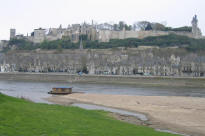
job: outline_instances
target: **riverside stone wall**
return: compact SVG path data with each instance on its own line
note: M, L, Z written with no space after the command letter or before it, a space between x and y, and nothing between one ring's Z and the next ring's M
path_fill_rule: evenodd
M142 48L131 48L127 49L123 48L118 48L114 49L104 49L72 50L65 50L61 52L55 51L43 51L39 50L33 51L20 51L22 52L12 51L5 54L0 54L0 60L1 72L11 72L15 71L24 72L39 72L43 73L52 72L64 72L70 74L74 74L85 69L91 74L102 75L135 75L158 76L180 76L201 77L205 76L205 57L204 52L198 53L190 53L183 49L175 48L163 48L165 49L149 48L144 49Z

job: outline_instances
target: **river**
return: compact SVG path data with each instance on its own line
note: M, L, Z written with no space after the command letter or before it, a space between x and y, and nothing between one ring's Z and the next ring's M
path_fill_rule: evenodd
M1 92L10 96L19 97L23 97L31 100L35 102L45 103L49 103L42 98L46 98L50 96L50 95L46 93L51 90L54 87L73 87L73 91L76 92L90 93L105 94L112 94L131 95L154 96L177 96L198 97L205 97L205 89L203 88L188 88L180 87L182 88L164 87L141 87L130 85L117 85L95 84L84 84L74 83L70 84L66 83L41 82L19 81L6 81L0 80L0 92Z

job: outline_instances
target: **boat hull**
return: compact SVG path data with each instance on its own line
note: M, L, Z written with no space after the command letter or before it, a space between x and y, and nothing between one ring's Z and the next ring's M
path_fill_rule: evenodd
M72 88L52 88L52 91L48 92L48 94L62 95L65 95L73 93L72 92Z

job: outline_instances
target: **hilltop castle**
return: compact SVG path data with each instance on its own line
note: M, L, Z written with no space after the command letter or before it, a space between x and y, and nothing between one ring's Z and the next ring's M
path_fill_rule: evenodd
M36 29L32 32L30 36L16 35L16 30L14 29L10 29L10 39L15 39L13 38L20 39L25 39L30 41L34 43L40 43L46 40L48 41L52 41L65 38L70 40L75 43L79 42L80 40L80 36L82 35L86 35L88 40L95 41L104 42L108 42L112 39L117 39L138 38L140 39L151 36L159 36L173 34L185 36L187 36L191 38L203 38L202 35L201 31L198 27L198 20L196 15L195 15L192 20L192 31L169 31L149 30L138 31L134 30L126 30L125 27L121 30L116 30L113 25L107 23L101 24L94 24L92 21L92 24L85 24L87 23L80 24L76 24L70 25L66 28L62 28L60 24L59 28L41 29L43 28Z

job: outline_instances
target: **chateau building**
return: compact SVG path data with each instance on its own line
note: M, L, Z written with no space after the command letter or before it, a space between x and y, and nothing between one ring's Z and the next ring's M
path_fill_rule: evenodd
M148 31L126 30L125 27L121 30L115 30L113 25L107 23L101 24L85 24L87 23L79 24L74 24L70 25L66 28L62 28L62 25L59 26L59 28L51 28L47 30L45 29L40 28L38 29L34 29L34 31L30 36L16 35L16 30L14 29L10 29L10 39L18 38L17 39L23 38L35 43L40 43L44 41L44 40L51 41L52 41L64 38L68 39L75 43L79 42L80 40L79 36L83 35L87 35L88 40L95 41L104 42L108 42L112 39L117 39L138 38L140 39L151 36L159 36L173 34L187 36L193 38L205 38L202 35L201 31L198 26L198 20L196 15L195 15L192 20L191 25L192 23L192 30L191 32L183 31L162 31L150 30Z

